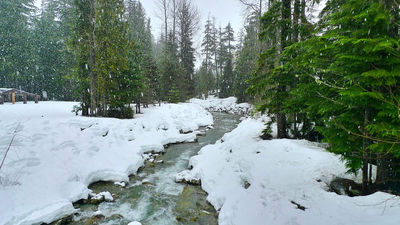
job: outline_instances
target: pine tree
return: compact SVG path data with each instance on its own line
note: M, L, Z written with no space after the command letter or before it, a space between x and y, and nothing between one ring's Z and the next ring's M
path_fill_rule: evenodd
M220 88L221 86L220 97L228 97L232 95L233 95L233 85L234 81L233 66L233 56L235 48L234 43L235 39L234 38L234 32L232 28L230 23L229 22L222 34L222 37L220 41L221 43L221 48L220 52L221 62L223 66L223 72L222 74Z
M305 15L306 7L303 0L300 4L296 1L294 5L295 9L291 9L291 0L271 1L267 12L263 16L260 21L260 37L265 47L258 61L258 67L250 81L251 85L247 92L258 97L260 102L257 107L259 111L266 112L272 116L277 125L278 134L278 138L284 138L289 137L289 128L293 137L300 138L309 135L308 120L307 115L301 115L284 103L289 99L289 91L296 88L297 84L297 75L295 70L283 70L283 66L288 59L283 56L282 52L291 45L293 41L305 40L309 36L312 26L307 20ZM299 133L299 124L308 124L301 127L307 128Z
M72 35L69 42L74 52L76 64L74 74L74 79L78 86L76 91L81 103L82 115L87 116L89 115L90 101L90 87L89 66L90 44L89 40L90 18L90 4L89 0L74 0L73 5L74 10Z
M0 86L18 88L20 87L27 91L34 91L34 85L33 85L31 72L34 67L33 63L31 39L32 41L31 33L32 34L30 26L32 22L32 18L34 10L35 9L33 0L15 0L11 1L1 1L0 4L0 80Z
M213 68L213 52L216 47L215 45L213 24L210 18L208 18L205 25L204 34L203 40L201 45L202 47L202 53L204 57L204 63L206 71L211 71Z
M43 1L42 4L41 15L33 22L33 38L34 46L33 44L34 62L35 66L33 74L34 93L40 93L46 91L49 99L66 100L72 100L71 84L66 77L71 73L70 69L73 62L71 55L67 48L66 43L69 38L65 30L70 28L68 23L69 15L71 8L65 5L63 1ZM63 18L61 20L57 18Z
M145 77L143 89L141 93L135 98L137 103L142 102L145 106L152 102L159 99L160 95L159 90L159 86L157 66L155 61L153 57L153 47L150 20L146 18L146 15L143 7L140 1L131 0L127 2L127 16L129 27L129 41L135 42L134 53L136 62L140 67L140 71L137 71Z
M179 49L180 51L179 56L182 66L184 74L183 81L180 86L181 94L181 100L185 100L189 97L194 97L194 80L193 82L195 55L194 56L195 50L193 46L193 41L194 35L198 28L199 15L191 0L182 0L179 2L178 13L178 20L179 30L178 34L179 38Z
M248 18L248 23L245 28L246 29L245 33L238 50L238 57L235 68L234 72L235 76L234 83L234 94L238 99L239 102L246 102L250 100L248 94L247 96L246 91L249 87L249 85L247 82L251 77L251 73L255 72L258 55L259 51L258 34L258 20L253 17Z
M299 77L297 87L291 91L291 100L285 103L295 103L293 110L306 112L324 138L330 145L329 150L342 155L346 160L351 171L356 172L361 168L363 180L362 184L364 194L370 193L372 184L372 163L378 167L377 177L375 187L381 188L394 187L398 181L399 175L399 169L395 164L400 156L399 133L400 121L398 115L399 106L395 99L399 97L398 85L399 81L398 76L400 66L399 47L399 9L387 2L372 0L351 0L349 1L328 1L327 5L323 11L319 29L320 35L287 48L284 53L286 63L282 69L288 73L292 70L297 71Z
M107 116L122 118L128 118L133 116L129 105L141 90L140 87L142 77L138 72L136 68L137 66L135 62L130 63L128 54L133 48L133 44L128 41L128 25L124 17L125 13L124 2L121 0L97 0L96 5L95 21L96 59L95 69L97 78L96 92L98 95L98 108L100 113Z

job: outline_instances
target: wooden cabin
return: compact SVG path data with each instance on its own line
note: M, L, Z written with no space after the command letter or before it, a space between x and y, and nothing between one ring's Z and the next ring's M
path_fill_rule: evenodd
M0 88L0 106L2 103L3 105L5 101L8 100L8 102L12 102L12 104L15 104L16 100L17 96L18 97L22 98L24 104L27 104L28 97L34 99L35 103L38 103L39 96L36 94L29 93L18 89L10 88Z

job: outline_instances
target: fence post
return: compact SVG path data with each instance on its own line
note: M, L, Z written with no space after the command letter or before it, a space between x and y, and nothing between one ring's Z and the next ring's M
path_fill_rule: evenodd
M4 99L2 95L0 95L0 105L4 104Z
M15 104L15 92L13 91L11 95L12 97L12 104Z
M27 94L24 94L23 99L23 104L27 104Z
M35 102L37 105L38 101L38 95L36 93L34 99L35 97Z

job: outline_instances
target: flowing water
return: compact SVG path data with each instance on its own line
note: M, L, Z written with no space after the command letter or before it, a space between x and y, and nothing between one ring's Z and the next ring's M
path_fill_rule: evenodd
M165 154L158 156L155 160L163 160L163 163L153 163L147 162L144 168L137 175L130 178L129 184L125 189L108 182L102 182L91 185L89 188L98 193L102 191L108 191L117 197L114 202L104 202L99 205L91 204L75 204L75 207L79 208L79 212L75 215L73 224L79 225L84 224L120 224L125 225L132 221L139 221L144 225L164 225L187 224L217 224L217 213L214 209L206 200L207 194L200 187L196 186L175 183L175 174L187 168L190 157L196 155L203 146L214 143L226 133L234 129L240 120L238 116L221 113L213 113L214 119L214 128L205 132L205 136L199 136L197 143L187 143L172 145L167 148ZM97 210L100 215L93 216Z

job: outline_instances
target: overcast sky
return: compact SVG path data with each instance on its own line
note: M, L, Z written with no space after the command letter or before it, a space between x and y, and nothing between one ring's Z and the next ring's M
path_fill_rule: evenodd
M230 21L232 25L235 32L235 37L237 37L237 32L241 29L243 25L242 12L242 7L239 0L192 0L197 7L201 15L200 24L200 29L198 33L195 38L195 47L197 50L197 58L200 57L199 53L199 49L201 44L202 38L202 33L204 29L205 22L209 15L216 18L216 23L217 27L221 26L223 29ZM145 8L147 16L150 17L152 26L153 34L157 40L158 37L162 28L162 22L158 16L159 13L158 0L141 0L141 2ZM199 59L196 63L197 66L199 66Z

